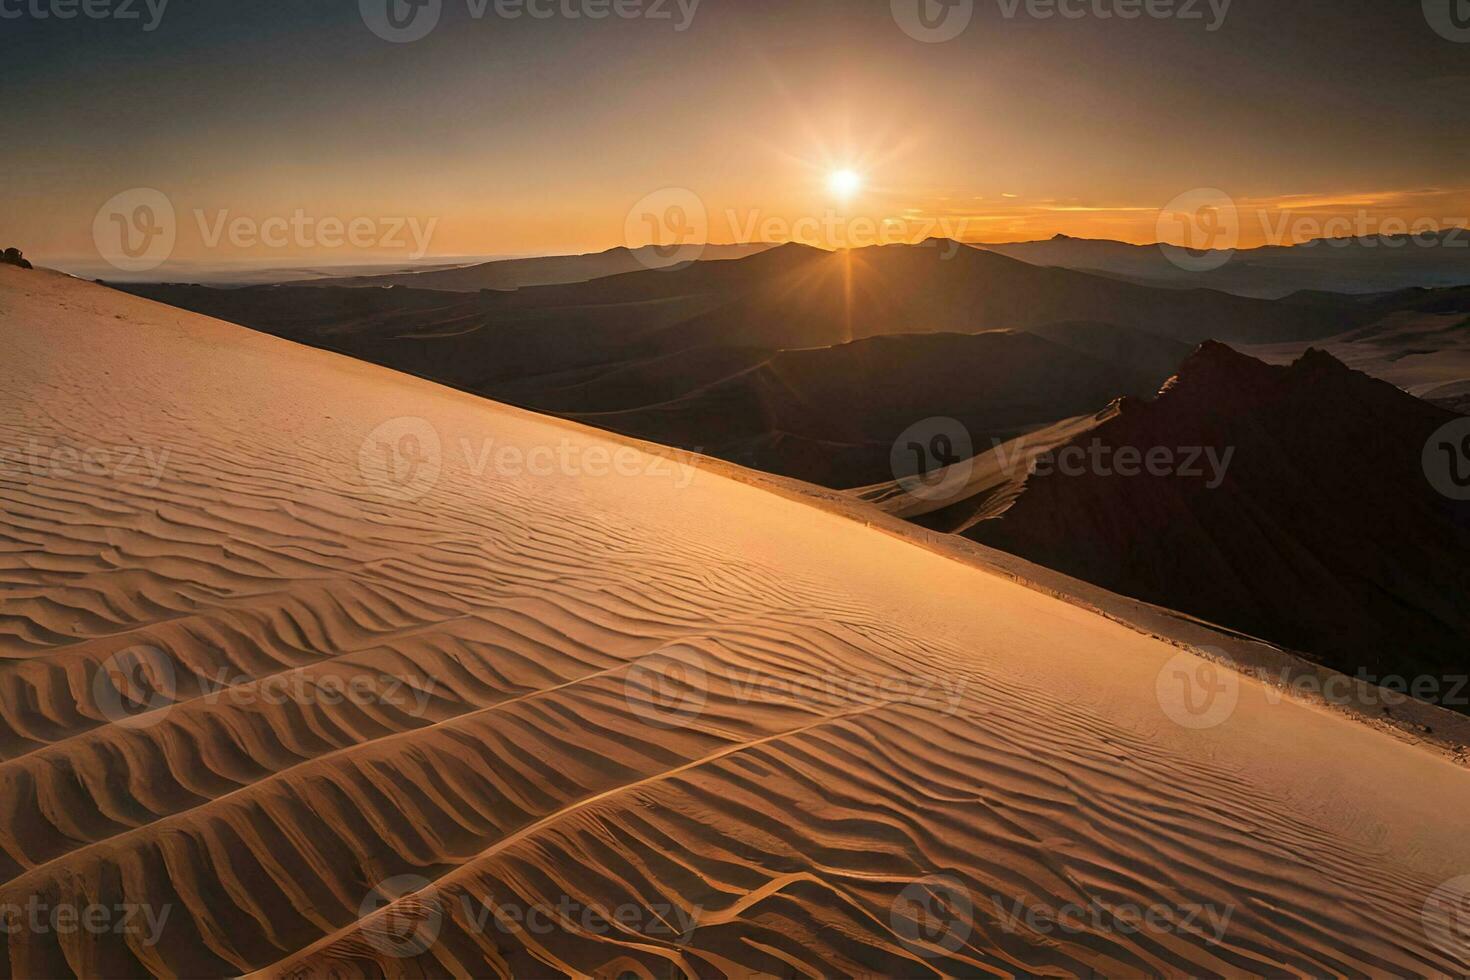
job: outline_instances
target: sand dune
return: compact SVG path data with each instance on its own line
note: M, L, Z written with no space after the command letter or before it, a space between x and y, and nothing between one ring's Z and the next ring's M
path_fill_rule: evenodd
M1470 957L1435 889L1470 868L1470 847L1457 816L1470 808L1470 774L1443 755L1239 678L1233 711L1212 727L1184 727L1165 687L1206 663L1175 646L876 527L595 433L46 272L0 269L0 590L0 907L142 907L160 927L95 933L23 927L0 934L0 971L9 976L669 975L1348 974L1464 973ZM1165 910L1152 927L1128 927L1127 910ZM361 696L329 696L350 680Z

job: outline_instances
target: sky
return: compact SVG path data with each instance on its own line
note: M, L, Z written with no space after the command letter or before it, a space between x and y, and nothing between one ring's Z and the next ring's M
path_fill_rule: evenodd
M1073 235L1144 243L1191 233L1167 220L1173 202L1226 201L1234 208L1240 247L1328 232L1363 234L1470 220L1470 21L1452 19L1463 0L566 0L411 0L156 0L0 0L0 63L6 66L0 129L6 172L0 191L0 246L16 245L42 264L88 273L118 256L108 237L130 236L122 265L164 259L171 266L350 264L591 251L655 240L801 240L830 247L931 236L993 242ZM848 169L862 180L855 194L836 193L829 177ZM391 37L390 2L411 35Z

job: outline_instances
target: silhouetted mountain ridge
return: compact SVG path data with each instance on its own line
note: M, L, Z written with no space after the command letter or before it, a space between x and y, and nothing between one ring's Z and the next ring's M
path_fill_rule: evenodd
M402 286L410 288L460 292L476 292L482 290L512 290L534 286L583 282L625 273L669 268L695 261L719 261L743 258L767 250L768 245L756 243L743 245L704 245L674 248L650 245L637 248L619 246L600 252L577 255L501 259L458 268L361 276L329 278L302 284L357 288Z
M1125 447L1145 459L1151 450L1166 449L1177 462L1199 450L1202 473L1130 476L1096 471L1013 473L1020 485L1008 510L972 524L962 500L922 520L1128 595L1204 618L1294 648L1346 672L1447 674L1464 668L1464 637L1470 634L1470 565L1470 505L1441 496L1427 479L1421 455L1432 434L1456 416L1345 366L1326 352L1313 349L1289 366L1270 366L1216 342L1201 345L1152 401L1127 401L1052 452L1105 450L1102 458L1116 460ZM1213 488L1207 460L1228 461Z

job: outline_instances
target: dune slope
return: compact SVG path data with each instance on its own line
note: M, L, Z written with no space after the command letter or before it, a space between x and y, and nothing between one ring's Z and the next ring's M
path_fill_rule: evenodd
M1161 690L1203 661L1082 609L814 506L634 449L609 437L55 275L0 268L0 591L0 906L145 908L159 929L12 929L0 934L3 975L670 975L1196 974L1463 973L1470 963L1434 890L1470 866L1460 815L1470 806L1470 776L1446 758L1240 679L1232 711L1209 728L1178 725ZM1141 928L1127 910L1165 910Z

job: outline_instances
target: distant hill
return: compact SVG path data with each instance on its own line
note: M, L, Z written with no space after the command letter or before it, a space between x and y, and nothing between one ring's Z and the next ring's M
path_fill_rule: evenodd
M1158 287L1215 289L1243 296L1276 299L1305 291L1357 294L1376 294L1412 287L1446 287L1470 284L1470 229L1451 229L1431 234L1322 239L1292 246L1271 246L1235 251L1221 267L1207 272L1191 271L1199 257L1214 260L1214 256L1165 245L1135 245L1116 241L1075 238L1063 235L1041 241L981 245L977 247L1033 264L1086 271Z
M890 477L892 443L907 427L931 417L960 418L985 445L1092 410L1121 395L1153 395L1205 330L1248 339L1313 338L1355 325L1363 310L1351 299L1308 306L1247 299L1209 291L1156 290L1060 269L1044 269L975 249L938 242L831 253L798 245L781 246L742 260L697 263L683 269L632 273L581 283L467 294L403 288L277 287L223 290L192 286L128 286L140 295L409 372L489 397L836 488L857 486Z
M581 282L466 295L401 287L366 290L337 286L284 286L223 290L171 285L123 286L137 294L482 392L487 385L711 346L780 349L827 346L880 335L926 332L975 333L993 329L1025 329L1066 321L1098 321L1190 344L1215 336L1237 343L1270 343L1330 336L1364 323L1367 313L1352 299L1328 296L1312 304L1270 302L1204 290L1155 289L1063 269L1042 268L947 241L833 252L786 244L740 260L698 262L676 269L630 273Z
M633 249L621 247L590 254L498 260L457 268L354 277L327 278L300 285L363 287L403 286L412 288L445 291L513 290L533 286L582 282L625 273L669 268L690 262L689 249L666 249L651 245ZM732 245L705 245L698 249L698 261L717 261L743 258L771 248L767 243Z
M626 379L636 372L645 392L640 404L613 411L566 411L565 401L529 391L514 400L527 407L557 411L575 420L668 445L704 452L736 463L837 488L858 486L891 477L894 443L906 429L929 418L951 418L970 432L977 449L1092 408L1121 394L1152 395L1168 375L1102 359L1029 333L996 331L979 334L914 334L871 338L831 347L767 352L757 363L725 365L728 376L713 381L699 369L717 348L703 348L610 373L587 387L605 390L614 379L624 392L631 388ZM690 390L661 402L656 396L672 393L679 378ZM504 399L507 388L490 394Z
M1155 289L1059 268L1043 268L952 242L934 240L922 245L894 245L830 253L791 244L729 266L730 279L741 276L738 288L726 290L718 306L669 328L669 342L704 344L729 341L778 346L815 346L886 334L932 331L967 332L1000 328L1018 329L1071 320L1103 321L1190 343L1217 336L1240 342L1260 342L1263 337L1305 339L1337 332L1357 320L1353 302L1341 298L1334 304L1308 306L1270 302L1204 290ZM715 263L704 267L707 277L725 270Z

